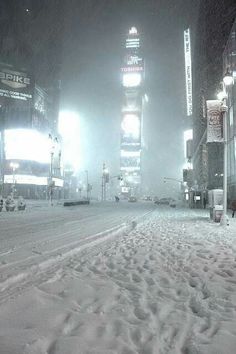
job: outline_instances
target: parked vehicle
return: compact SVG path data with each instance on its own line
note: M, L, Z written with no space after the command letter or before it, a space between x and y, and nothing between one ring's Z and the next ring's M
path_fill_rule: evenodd
M155 204L162 205L169 205L170 199L168 198L162 198L154 202Z
M130 198L129 196L128 202L137 202L137 198L133 196L131 196Z
M176 202L173 198L169 203L169 206L173 208L176 208Z

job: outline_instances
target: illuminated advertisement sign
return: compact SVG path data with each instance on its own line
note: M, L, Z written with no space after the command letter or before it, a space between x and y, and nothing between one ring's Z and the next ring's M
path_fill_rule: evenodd
M3 64L0 63L0 97L3 97L12 99L16 99L26 101L32 98L32 80L26 72L19 71L15 71L13 67L9 65Z
M11 160L11 159L36 161L42 163L50 163L50 142L47 135L45 135L35 130L29 129L10 129L5 131L5 155L6 159Z
M144 66L143 59L137 55L135 54L129 54L125 56L124 61L124 65L121 69L122 72L139 72L144 70Z
M130 144L140 144L141 138L141 123L140 116L136 113L125 113L122 120L121 125L121 143Z
M128 91L127 89L123 97L123 106L122 110L125 111L141 111L142 109L142 96L141 94L137 94L137 90L135 89L129 89Z
M128 88L132 88L140 86L142 80L142 76L141 73L133 72L131 73L125 73L123 74L122 83L124 87Z
M132 38L127 38L126 41L126 48L128 49L130 48L135 49L140 47L140 39L136 37Z
M215 142L223 142L223 118L221 108L222 102L219 100L207 100L207 141L208 143Z
M128 67L123 67L122 66L121 71L125 73L128 72L128 73L131 72L141 72L143 71L143 67L139 66L141 67L137 66L132 66Z
M141 151L140 150L136 151L122 150L121 151L121 157L133 157L140 158Z
M140 157L121 157L121 168L133 167L139 169L140 169Z
M21 175L18 174L14 175L5 175L4 178L4 183L9 184L25 184L30 185L47 186L48 184L48 178L46 177L40 177L32 175ZM52 179L55 184L56 187L63 187L63 180L58 178L54 178Z
M187 115L190 116L192 115L192 73L191 54L191 46L190 29L188 29L184 31L184 41L185 61L185 70L186 88L186 92L187 110Z

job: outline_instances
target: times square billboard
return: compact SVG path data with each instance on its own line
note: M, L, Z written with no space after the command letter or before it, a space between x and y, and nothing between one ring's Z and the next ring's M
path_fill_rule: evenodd
M123 112L122 116L121 125L121 146L128 145L138 146L137 147L141 146L141 112Z
M10 65L2 63L0 63L0 97L4 97L4 98L20 100L27 101L32 99L32 94L33 84L32 79L28 73L24 71L19 71L14 68Z
M0 63L0 102L2 113L2 118L0 127L1 129L6 128L6 129L10 128L31 127L31 109L33 94L34 83L31 76L27 72L23 70L19 70L8 64Z

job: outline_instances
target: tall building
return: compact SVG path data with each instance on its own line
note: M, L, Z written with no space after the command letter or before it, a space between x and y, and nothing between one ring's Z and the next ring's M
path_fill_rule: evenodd
M63 10L59 0L45 1L36 2L32 0L12 1L2 0L1 5L1 18L2 30L0 34L0 148L1 152L0 156L1 188L5 195L9 193L17 186L17 193L28 197L45 198L50 178L58 187L62 185L60 166L60 151L57 124L59 105L59 86L63 25Z
M235 0L200 0L198 24L197 22L195 37L195 44L193 52L193 160L194 184L201 190L223 187L223 143L211 143L207 144L206 139L207 136L206 131L207 124L206 113L206 100L212 99L216 99L216 94L223 76L222 72L223 62L223 52L235 18L236 12Z
M223 74L228 70L233 77L233 84L227 87L227 91L228 97L227 102L228 110L227 114L228 136L228 142L227 147L228 151L227 158L228 163L227 166L228 167L227 172L228 196L231 201L236 199L236 20L235 20L224 51L223 60Z
M144 62L141 49L141 43L140 36L136 27L131 27L125 41L124 50L123 64L121 68L122 83L123 99L121 117L120 169L123 177L121 192L125 195L136 195L140 193L141 179L142 134L143 95L144 69Z

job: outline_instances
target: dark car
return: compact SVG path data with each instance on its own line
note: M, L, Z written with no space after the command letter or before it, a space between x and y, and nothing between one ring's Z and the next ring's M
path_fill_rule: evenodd
M128 201L131 202L137 202L137 198L133 196L132 196L130 197L129 197Z
M170 199L168 198L162 198L160 199L156 201L155 200L155 204L162 205L169 205Z
M169 203L169 206L173 208L176 208L176 202L173 198Z

